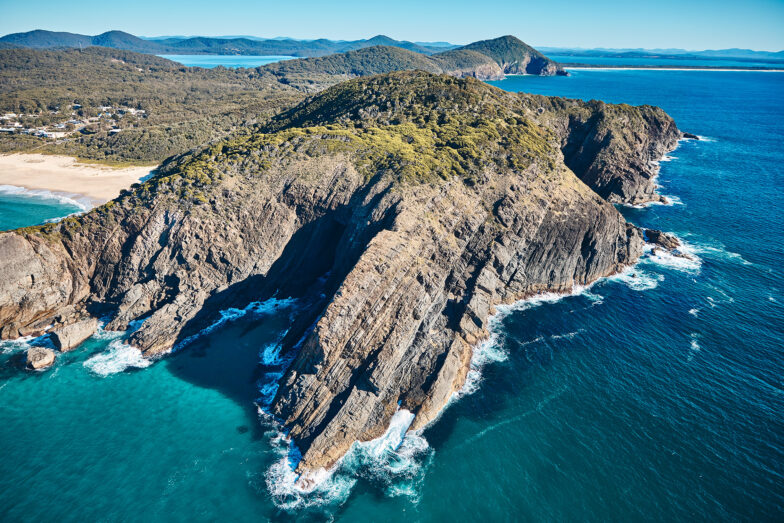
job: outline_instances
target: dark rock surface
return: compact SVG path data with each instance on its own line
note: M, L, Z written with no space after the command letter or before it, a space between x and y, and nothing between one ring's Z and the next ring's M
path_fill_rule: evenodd
M656 245L660 246L669 251L676 249L681 245L679 240L673 235L665 233L659 230L649 229L645 229L644 234L645 240Z

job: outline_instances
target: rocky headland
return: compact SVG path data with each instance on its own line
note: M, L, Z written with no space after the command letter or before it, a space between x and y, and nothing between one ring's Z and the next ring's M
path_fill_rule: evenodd
M291 327L281 349L294 357L269 408L303 453L298 469L303 475L334 465L356 440L369 440L383 434L398 407L415 413L412 429L428 424L465 381L473 346L488 335L488 319L496 306L543 292L565 292L633 265L643 251L643 232L625 221L612 204L656 200L653 162L674 147L681 135L671 118L658 108L605 104L506 92L477 81L421 72L400 72L347 81L316 95L262 125L167 161L157 175L86 215L0 234L0 337L11 338L54 330L67 347L96 327L92 318L110 315L109 330L125 330L133 321L145 319L128 340L148 358L160 357L219 318L219 310L273 297L303 296L318 284L317 296Z

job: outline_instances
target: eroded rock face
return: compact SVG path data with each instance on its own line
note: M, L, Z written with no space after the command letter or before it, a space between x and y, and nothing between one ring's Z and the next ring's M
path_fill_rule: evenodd
M55 352L50 349L39 347L32 347L27 350L26 359L26 367L30 370L43 370L53 365L55 361Z
M62 352L67 352L75 348L95 333L98 327L98 321L93 318L85 318L85 319L54 329L51 335L53 341L56 347Z
M87 215L44 226L0 234L0 247L10 254L0 258L0 325L12 325L9 336L83 311L114 314L109 329L125 329L132 320L147 318L129 340L149 357L160 356L219 318L219 310L274 296L300 296L320 281L320 295L291 327L282 349L296 354L270 407L302 451L301 472L332 466L356 440L368 440L383 434L398 405L416 414L415 429L431 421L465 380L473 345L488 335L488 319L495 306L546 291L566 291L620 270L641 256L642 232L626 223L613 206L600 196L603 185L580 182L569 162L599 179L644 168L652 152L668 146L670 118L653 110L624 108L628 121L614 109L571 101L560 111L556 100L544 111L537 110L547 98L508 94L479 82L418 73L397 73L344 83L290 111L256 133L239 136L169 162L156 178ZM648 118L648 127L624 132L606 131L602 139L571 136L593 118L614 126L616 117L627 125ZM568 145L578 142L587 145L572 152Z
M682 135L672 119L661 108L650 106L633 107L623 104L608 104L598 101L583 102L561 98L530 95L521 95L530 109L536 113L537 120L551 129L559 136L565 163L579 178L603 198L612 203L636 205L652 202L666 202L657 192L656 178L659 170L658 161L675 148Z

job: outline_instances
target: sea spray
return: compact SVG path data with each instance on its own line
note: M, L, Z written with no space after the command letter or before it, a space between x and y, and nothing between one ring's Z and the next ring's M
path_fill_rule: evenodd
M419 484L430 461L425 456L432 455L432 451L424 438L419 433L407 432L414 418L414 414L404 409L399 409L393 416L383 436L367 442L355 442L346 454L331 469L315 471L309 477L309 482L305 485L295 471L296 466L302 456L282 432L272 433L271 440L281 458L266 473L267 487L275 503L279 508L289 511L300 510L304 508L340 505L347 499L356 483L361 478L383 489L386 494L393 497L403 495L417 500Z

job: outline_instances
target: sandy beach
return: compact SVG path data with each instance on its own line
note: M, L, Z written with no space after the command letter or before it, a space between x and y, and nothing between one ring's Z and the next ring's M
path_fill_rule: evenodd
M127 188L149 174L155 167L139 167L117 168L102 165L78 163L74 157L36 154L12 154L8 155L0 155L0 185L10 185L33 190L43 190L70 195L77 195L85 197L94 205L99 205L116 197L122 189Z

